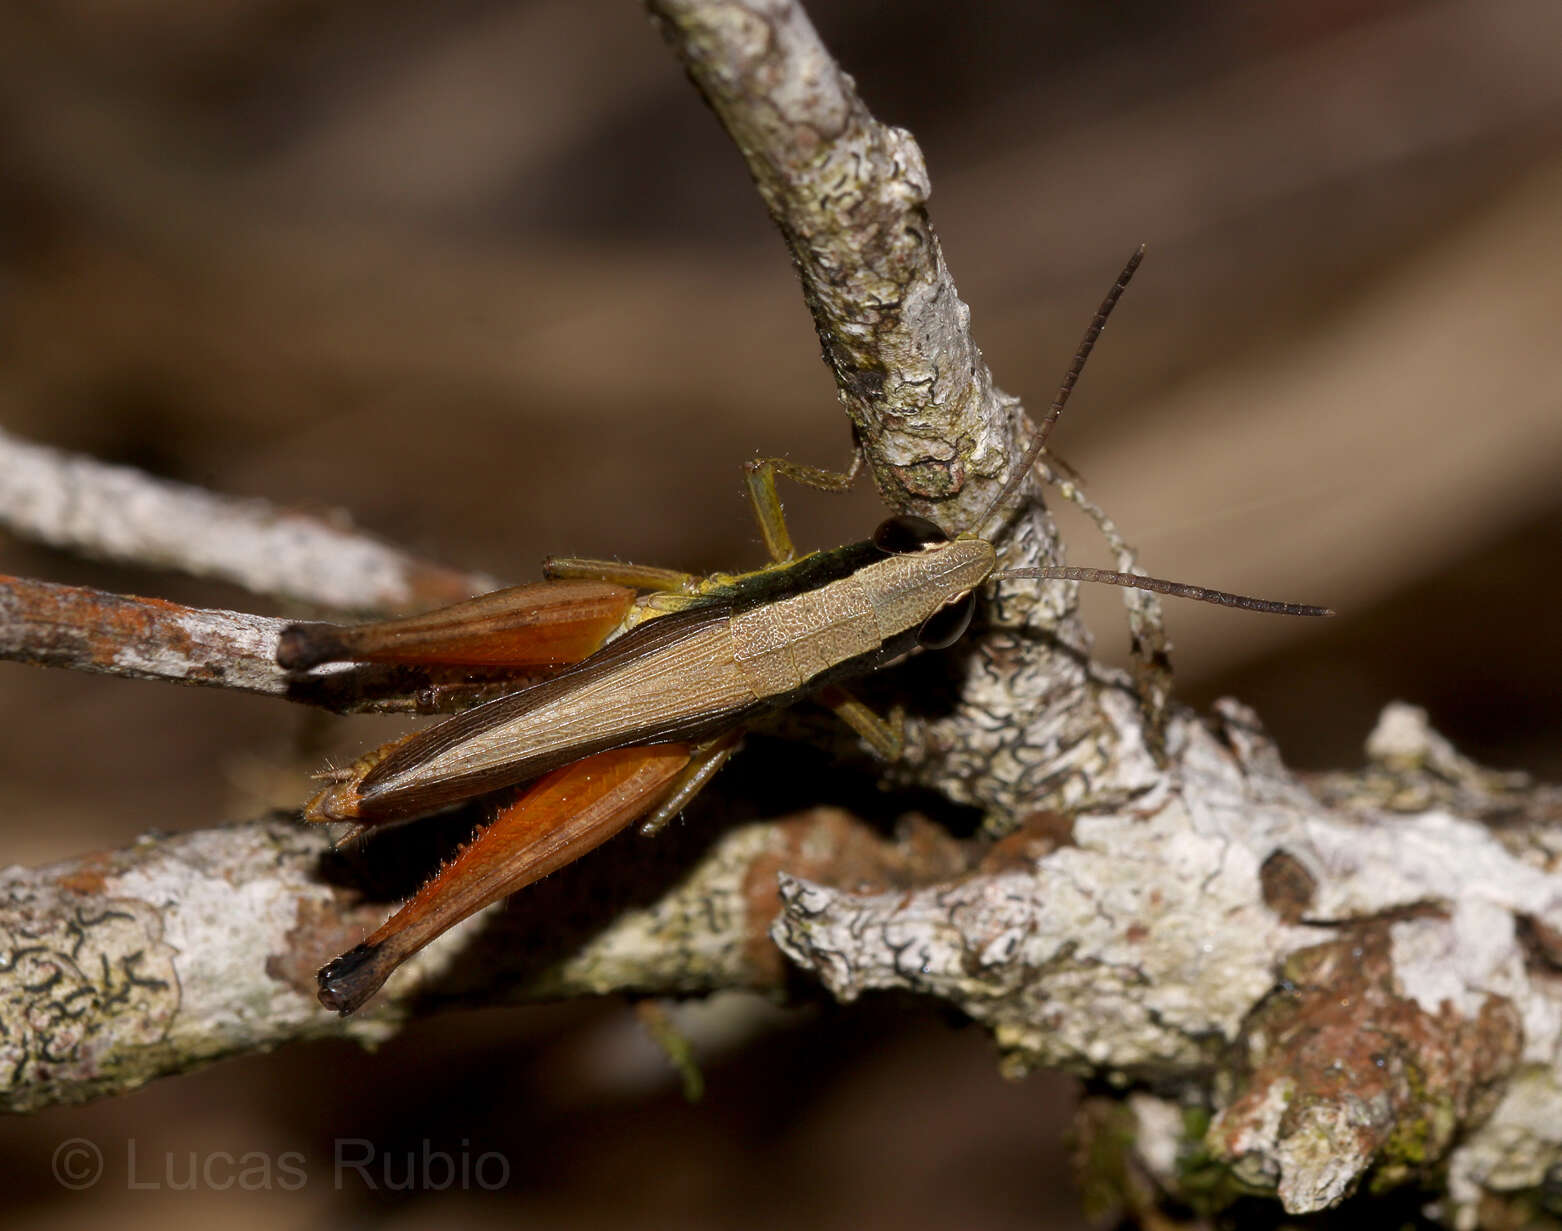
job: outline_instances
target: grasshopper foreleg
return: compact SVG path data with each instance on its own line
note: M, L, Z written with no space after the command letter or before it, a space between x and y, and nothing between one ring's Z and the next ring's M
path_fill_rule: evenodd
M543 562L542 573L549 580L590 580L608 582L637 590L673 593L696 593L701 579L691 574L677 570L619 562L570 557L548 557Z
M797 553L786 525L781 502L776 489L775 476L780 474L802 485L824 491L842 493L850 489L863 466L863 453L857 449L847 470L841 473L795 463L781 458L756 459L745 464L745 477L757 522L772 560L780 564L794 559Z

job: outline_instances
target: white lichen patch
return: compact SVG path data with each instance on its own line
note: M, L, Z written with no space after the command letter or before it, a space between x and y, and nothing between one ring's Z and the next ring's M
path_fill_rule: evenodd
M1432 728L1426 709L1398 702L1385 706L1366 742L1366 751L1372 761L1380 764L1412 767L1427 764L1440 768L1469 763L1456 752L1451 743Z
M1513 914L1488 900L1468 899L1453 904L1451 918L1421 916L1396 923L1391 928L1393 962L1400 989L1432 1015L1448 1004L1466 1018L1474 1018L1490 994L1500 995L1522 1004L1529 999L1529 980L1518 950ZM1526 1047L1550 1055L1556 1043L1555 1023L1544 1018L1526 1022Z
M215 830L189 836L180 849L180 858L150 858L109 879L114 894L141 899L161 912L165 940L172 949L181 985L181 1015L185 1020L200 1023L201 1032L240 1037L275 1015L317 1014L320 1008L299 990L273 980L264 985L266 994L258 999L232 999L232 988L256 986L252 971L263 968L268 957L289 947L288 933L296 926L300 904L297 885L253 876L254 868L264 864L250 852L235 849L232 831ZM323 885L314 891L321 902L328 900L330 891ZM242 876L234 870L241 866L249 870Z
M1135 1153L1158 1181L1169 1188L1176 1183L1178 1166L1185 1144L1184 1112L1176 1103L1137 1091L1128 1097L1128 1105L1135 1118L1134 1143Z
M1562 881L1513 856L1484 826L1435 810L1412 815L1389 815L1359 820L1328 813L1307 817L1301 826L1272 836L1308 864L1320 879L1316 910L1323 918L1347 918L1420 903L1483 900L1514 913L1525 914L1562 927Z

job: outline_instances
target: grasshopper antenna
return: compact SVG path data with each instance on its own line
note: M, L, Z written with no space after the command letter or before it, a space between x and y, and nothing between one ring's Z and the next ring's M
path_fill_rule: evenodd
M989 580L994 582L1009 579L1064 580L1102 583L1143 590L1262 613L1320 617L1334 616L1335 612L1330 608L1262 599L1215 590L1195 585L1134 574L1089 568L1061 566L1015 568L992 573Z
M988 580L995 582L1007 579L1068 580L1115 585L1263 613L1319 617L1335 615L1331 608L1267 600L1147 576L1089 568L1052 566L1018 568L994 572ZM1034 467L1074 388L1086 362L1117 303L1147 252L1143 243L1134 252L1098 308L1063 379L1055 399L1039 425L1036 436L1013 473L977 523L978 531L1010 500Z
M1107 321L1146 253L1146 245L1141 243L1129 259L1112 287L1104 298L1085 333L1072 362L1046 415L1041 422L1036 436L1007 482L975 525L978 532L1009 500L1025 480L1042 452Z

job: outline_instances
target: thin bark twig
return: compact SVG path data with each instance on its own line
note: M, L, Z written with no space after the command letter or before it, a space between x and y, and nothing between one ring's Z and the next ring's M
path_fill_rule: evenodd
M426 562L353 529L259 500L228 497L21 439L0 430L0 523L14 534L91 557L227 580L260 595L284 597L343 612L394 612L452 602L498 587L493 579Z
M418 713L435 707L420 704L419 698L435 680L430 671L411 667L335 664L304 674L283 670L276 661L278 638L289 621L239 612L191 607L159 599L123 595L0 574L0 659L143 680L228 689L294 701L338 712Z

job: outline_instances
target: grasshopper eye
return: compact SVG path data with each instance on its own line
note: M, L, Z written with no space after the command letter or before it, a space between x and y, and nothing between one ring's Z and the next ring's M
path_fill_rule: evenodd
M946 648L958 641L966 632L972 620L975 604L975 592L970 592L946 604L932 614L924 623L918 633L917 640L919 645L925 649L938 650Z
M946 542L948 538L940 528L927 519L912 515L903 514L889 518L879 525L872 538L873 545L887 555L908 554L930 544Z

